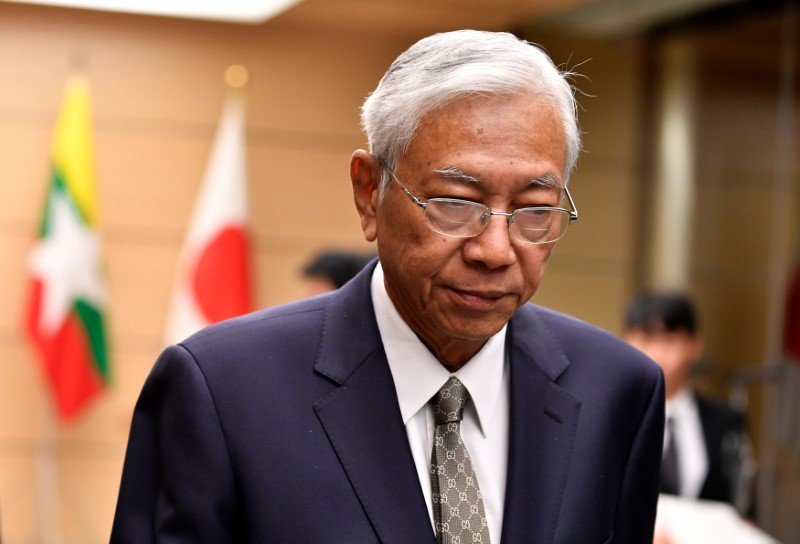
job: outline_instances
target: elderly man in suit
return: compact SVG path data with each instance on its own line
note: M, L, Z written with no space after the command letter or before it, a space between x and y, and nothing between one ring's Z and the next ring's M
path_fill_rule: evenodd
M377 241L378 258L340 290L215 325L164 351L144 387L134 415L111 542L410 543L646 543L652 539L663 428L663 377L657 366L627 344L590 325L529 303L541 280L555 244L578 214L566 183L581 148L572 88L543 51L507 33L460 31L428 36L403 53L391 66L361 110L370 150L356 150L349 163L354 199L366 240Z

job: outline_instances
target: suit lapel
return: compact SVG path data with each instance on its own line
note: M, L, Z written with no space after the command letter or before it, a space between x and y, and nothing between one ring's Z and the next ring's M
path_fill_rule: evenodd
M372 267L332 297L325 318L324 333L320 343L316 365L317 370L341 386L319 401L314 408L363 507L381 541L385 543L431 542L435 539L402 419L391 374L380 339L372 307L369 285Z
M553 542L574 442L580 408L580 401L558 385L555 381L569 365L566 355L531 306L522 309L509 324L509 337L511 372L511 412L508 471L502 537L504 543L528 542L535 534L537 544Z
M333 296L327 311L315 369L341 386L317 403L314 408L364 509L381 541L385 543L431 542L435 539L397 401L394 385L375 321L369 286L373 265ZM511 413L508 470L502 537L504 543L528 542L535 534L537 544L552 542L555 534L578 422L580 401L555 382L570 364L565 354L533 307L528 305L519 310L510 323L508 340L511 369Z

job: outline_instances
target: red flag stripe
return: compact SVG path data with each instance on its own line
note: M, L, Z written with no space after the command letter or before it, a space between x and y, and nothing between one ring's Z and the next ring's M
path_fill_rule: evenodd
M102 384L100 377L94 371L97 367L92 360L92 353L86 331L73 310L58 331L51 335L42 334L38 327L40 306L44 286L40 280L34 280L32 288L30 310L27 322L28 333L40 353L45 373L54 396L59 416L63 419L70 419L78 413L83 405L100 391Z

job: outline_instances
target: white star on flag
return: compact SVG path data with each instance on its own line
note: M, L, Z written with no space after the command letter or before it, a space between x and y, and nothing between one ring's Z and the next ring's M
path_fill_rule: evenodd
M51 191L49 205L51 212L51 234L39 242L31 257L30 266L33 274L44 281L43 302L41 316L39 323L40 332L48 335L56 333L68 315L76 299L82 299L101 307L106 298L101 268L100 243L98 235L84 226L68 198L63 191Z

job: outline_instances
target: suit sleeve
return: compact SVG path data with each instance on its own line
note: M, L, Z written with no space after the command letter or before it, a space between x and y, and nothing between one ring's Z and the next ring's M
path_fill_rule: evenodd
M213 542L221 544L241 539L236 536L236 487L225 438L208 384L191 353L181 346L171 346L161 355L147 379L135 408L111 538L111 544L158 542L181 543Z
M660 468L663 445L665 397L663 375L658 368L657 379L652 385L648 403L633 443L624 476L621 495L615 518L614 543L625 544L652 543L659 489Z

